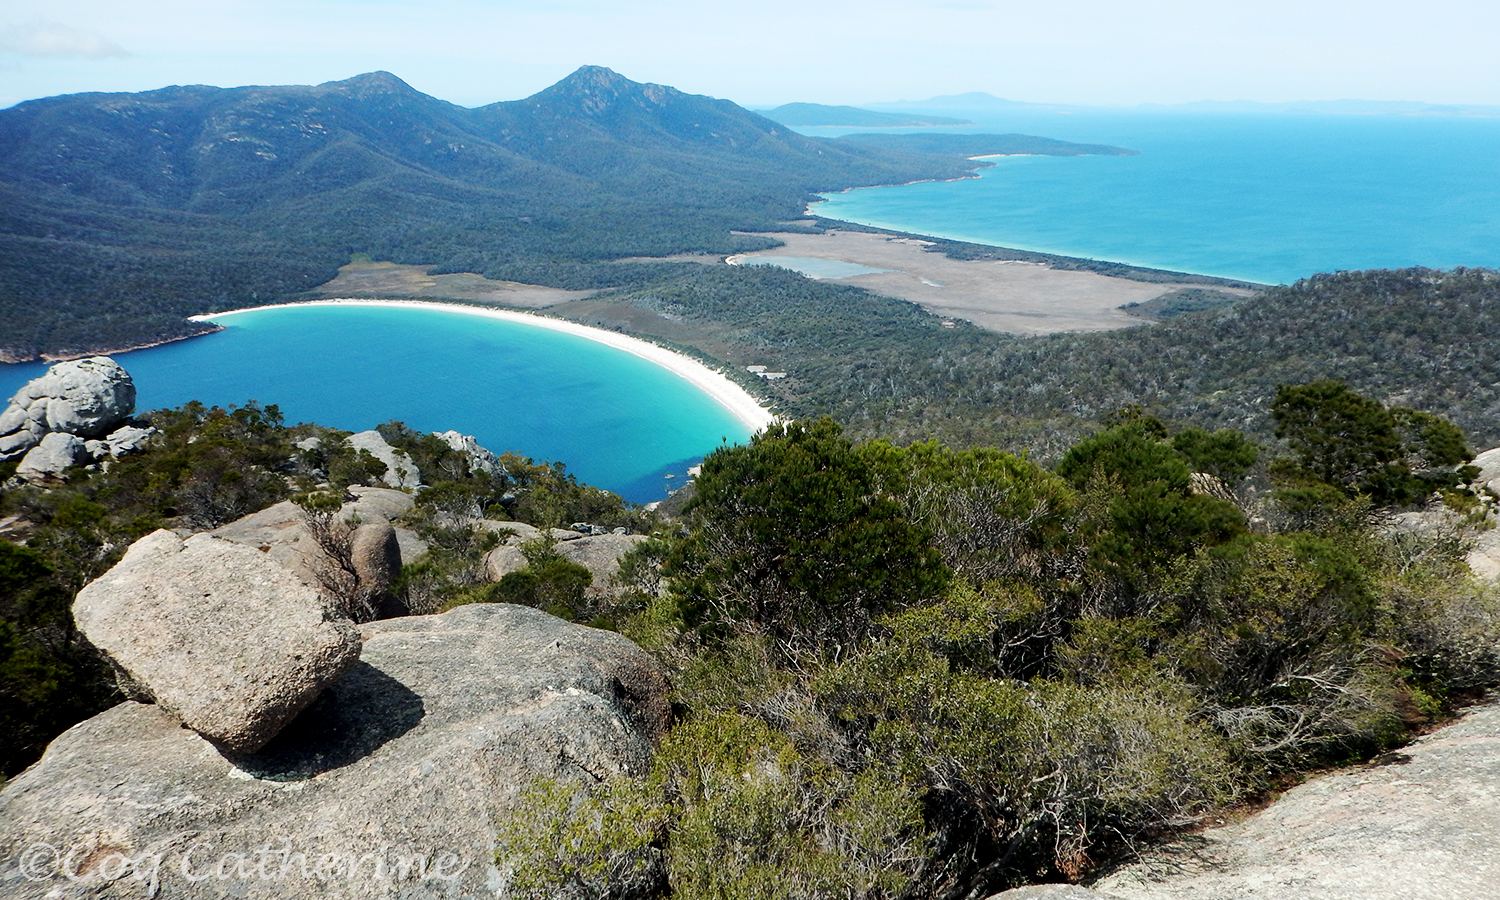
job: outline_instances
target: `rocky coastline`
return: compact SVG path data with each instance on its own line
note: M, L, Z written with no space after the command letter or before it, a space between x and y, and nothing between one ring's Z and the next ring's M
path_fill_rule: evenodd
M224 326L208 323L194 323L199 329L192 333L143 342L84 350L42 353L23 354L0 348L0 364L16 364L40 361L50 363L72 361L97 356L106 356L161 346L202 336L224 330Z

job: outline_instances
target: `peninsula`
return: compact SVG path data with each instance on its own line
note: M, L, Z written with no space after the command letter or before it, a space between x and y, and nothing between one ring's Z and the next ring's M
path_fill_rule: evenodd
M189 314L303 299L356 254L423 267L434 274L474 274L489 279L573 291L642 287L672 274L671 264L616 263L616 259L765 250L775 242L745 232L769 232L796 218L815 193L854 187L964 177L985 164L967 158L981 153L1095 151L1059 141L1051 149L1018 151L1014 136L966 136L963 146L811 139L724 100L639 82L587 65L545 91L471 110L431 98L384 71L316 86L167 88L138 94L83 94L29 101L0 111L0 358L16 361L130 347L201 332Z

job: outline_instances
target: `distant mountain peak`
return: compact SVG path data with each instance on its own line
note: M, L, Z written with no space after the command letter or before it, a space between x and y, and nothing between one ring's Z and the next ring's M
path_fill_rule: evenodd
M639 104L647 102L658 106L664 105L668 98L681 93L677 89L657 84L635 82L606 67L587 65L580 68L552 86L532 96L528 101L571 101L587 114L598 115L609 110L623 100L629 99Z
M607 67L585 64L557 83L554 87L565 87L571 90L580 91L613 90L622 91L641 85Z
M402 79L387 71L380 70L355 76L348 79L320 84L319 88L336 90L357 97L368 97L385 94L415 94L419 93Z

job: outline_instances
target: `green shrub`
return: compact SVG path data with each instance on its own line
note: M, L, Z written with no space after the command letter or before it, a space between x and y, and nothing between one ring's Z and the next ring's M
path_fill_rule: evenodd
M693 533L667 561L665 571L689 614L700 623L763 632L792 647L824 649L856 640L869 628L871 616L937 594L947 578L947 569L922 528L910 520L889 488L901 478L884 452L856 448L833 422L825 419L809 424L772 425L744 446L721 448L706 458L688 509Z
M511 890L519 897L614 897L624 884L664 881L672 896L684 900L772 900L833 897L870 898L899 896L909 883L926 840L914 789L887 769L874 768L854 776L827 767L799 752L783 734L756 720L726 712L693 718L675 728L664 742L648 777L638 780L621 779L588 786L541 782L524 793L520 809L501 826L496 863L511 872Z

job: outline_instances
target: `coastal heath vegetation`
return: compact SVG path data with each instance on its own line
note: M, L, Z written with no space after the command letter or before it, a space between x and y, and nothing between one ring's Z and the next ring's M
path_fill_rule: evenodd
M1493 589L1470 580L1459 543L1395 533L1380 525L1411 493L1311 466L1306 442L1331 442L1344 456L1427 462L1401 476L1444 486L1444 510L1494 502L1468 486L1470 453L1446 421L1422 419L1388 446L1379 423L1404 417L1334 382L1288 387L1266 430L1298 435L1286 457L1232 429L1173 428L1135 406L1118 410L1101 429L1068 449L1052 469L1004 451L856 439L829 419L783 423L706 459L681 527L626 565L637 611L619 627L671 667L679 716L645 778L581 786L540 780L524 795L522 813L501 828L497 858L517 896L966 898L1040 880L1079 880L1139 842L1194 824L1210 811L1262 795L1311 768L1366 758L1400 742L1500 676L1500 609ZM1375 432L1339 431L1338 419L1353 408L1372 416Z
M537 782L499 836L499 860L517 896L909 897L956 898L1039 880L1082 879L1136 843L1194 824L1211 810L1258 796L1315 767L1366 758L1400 742L1500 678L1500 610L1493 587L1472 581L1464 563L1464 529L1478 528L1497 499L1471 486L1469 441L1445 419L1374 401L1338 382L1286 385L1260 434L1284 434L1285 450L1234 429L1172 426L1136 405L1116 410L1050 465L994 448L862 439L829 418L785 422L709 456L679 518L668 521L580 483L560 466L502 454L498 472L478 472L443 440L388 422L381 434L411 456L426 484L408 521L432 546L392 586L417 613L473 602L524 602L576 621L618 629L657 656L672 672L676 720L644 778L583 786ZM286 426L274 405L222 409L193 404L144 416L160 430L144 452L47 488L5 482L0 511L27 522L26 544L0 543L0 698L7 774L28 765L60 730L118 701L111 673L71 627L71 596L154 527L209 528L286 498L341 497L344 486L372 482L384 467L319 425ZM579 519L654 534L624 559L607 609L586 594L587 578L543 540L526 545L527 574L490 585L481 570L484 553L518 520L543 528ZM1460 523L1439 535L1395 533L1381 525L1414 497Z

